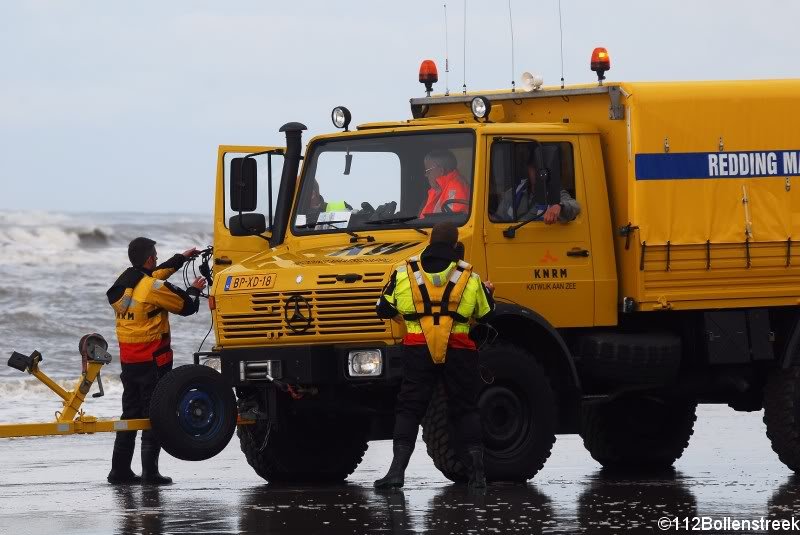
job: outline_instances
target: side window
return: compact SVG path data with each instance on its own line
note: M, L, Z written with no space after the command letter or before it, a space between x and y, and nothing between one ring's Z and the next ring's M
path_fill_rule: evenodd
M256 190L256 206L242 206L243 212L255 212L262 213L267 221L267 227L271 229L274 216L283 163L283 153L268 153L255 156L247 159L255 162L257 174L257 180L254 186ZM230 217L239 213L234 208L235 202L230 198L232 163L235 159L239 164L248 153L235 153L231 152L224 155L224 192L225 216L224 220L227 227Z
M514 222L526 220L541 215L548 206L559 203L561 190L565 190L575 199L575 183L574 164L572 144L568 142L546 142L515 140L500 140L493 143L490 156L490 166L489 217L491 222Z

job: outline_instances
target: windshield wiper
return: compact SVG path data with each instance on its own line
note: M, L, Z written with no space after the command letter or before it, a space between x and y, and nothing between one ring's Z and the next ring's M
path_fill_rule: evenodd
M349 221L341 220L335 221L322 221L313 223L309 223L300 225L295 225L295 228L314 228L321 225L328 224L349 223Z
M403 216L399 217L393 217L374 220L370 220L364 221L365 224L369 224L376 225L394 223L403 223L418 219L418 216Z
M420 218L417 216L404 216L400 217L385 218L376 220L370 220L363 222L366 224L382 224L403 223L415 220ZM426 230L416 227L408 227L417 232L426 236L429 234Z
M350 243L355 243L361 240L364 240L368 242L374 242L375 238L370 235L366 235L362 236L352 231L345 229L341 229L335 228L335 230L343 230L347 234L351 236ZM349 223L349 221L341 220L336 221L321 221L313 223L309 223L300 225L295 225L295 228L314 228L321 225L331 225L341 223Z

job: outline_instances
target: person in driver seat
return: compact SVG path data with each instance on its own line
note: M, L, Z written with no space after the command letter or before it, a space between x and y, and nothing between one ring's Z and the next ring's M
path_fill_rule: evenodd
M440 213L444 211L457 212L467 212L469 207L469 199L470 191L469 186L457 170L457 160L450 150L442 149L435 149L428 153L424 159L425 173L429 186L425 203L419 213L419 218L424 218L426 214ZM447 204L447 208L443 211L443 205L450 200L460 201Z

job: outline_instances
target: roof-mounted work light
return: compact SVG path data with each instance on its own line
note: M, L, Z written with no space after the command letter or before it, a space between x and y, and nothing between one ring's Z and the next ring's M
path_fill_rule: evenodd
M487 120L491 110L491 104L489 100L485 97L481 96L476 96L471 102L471 110L476 120L483 119Z
M424 84L427 96L430 97L433 83L438 82L438 73L436 65L434 61L429 59L427 59L421 62L419 73L419 82Z
M344 129L344 131L348 131L348 127L351 121L351 113L346 107L342 106L337 106L332 110L331 117L333 123L336 128Z
M605 72L610 70L610 57L606 49L602 47L598 47L593 50L590 64L591 70L597 73L598 83L600 86L605 78Z

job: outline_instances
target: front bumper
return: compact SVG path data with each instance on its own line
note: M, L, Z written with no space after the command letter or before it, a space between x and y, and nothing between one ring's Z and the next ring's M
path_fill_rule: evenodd
M255 347L232 349L223 349L212 354L221 358L222 374L232 386L252 386L267 385L267 380L263 373L250 373L254 371L271 370L273 379L279 379L290 384L319 386L328 385L393 385L399 383L402 377L402 345L382 346L348 345L344 346L322 345L304 345L277 348ZM348 354L352 349L380 349L383 359L383 369L381 375L366 377L351 377L348 373Z

